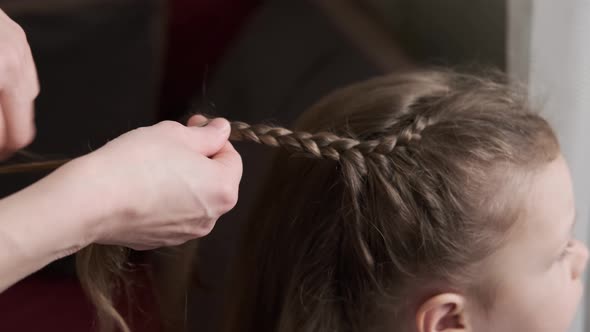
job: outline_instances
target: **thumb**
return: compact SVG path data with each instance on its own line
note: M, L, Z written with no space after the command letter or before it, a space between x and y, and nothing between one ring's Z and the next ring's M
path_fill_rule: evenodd
M189 125L195 123L195 121L189 121L188 133L187 137L191 141L187 143L197 152L209 157L215 155L224 147L228 140L231 129L228 120L217 118L200 127Z

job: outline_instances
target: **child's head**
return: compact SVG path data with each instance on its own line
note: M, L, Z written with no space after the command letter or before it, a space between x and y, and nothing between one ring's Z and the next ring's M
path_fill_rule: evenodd
M586 265L587 249L571 238L574 208L570 178L555 135L545 120L530 111L524 96L498 80L451 73L427 72L378 78L337 91L321 101L300 119L298 129L318 135L261 130L263 141L303 150L310 158L296 158L284 151L275 163L272 180L247 230L238 273L230 324L231 331L424 331L505 331L566 331L581 295L581 275Z

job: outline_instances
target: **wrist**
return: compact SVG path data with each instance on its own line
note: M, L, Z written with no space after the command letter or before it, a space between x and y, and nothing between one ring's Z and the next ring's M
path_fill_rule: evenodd
M110 195L106 194L105 186L99 185L101 181L93 164L82 159L72 161L36 183L0 201L0 221L12 240L12 245L23 259L37 257L53 260L71 254L97 240L100 235L104 221L113 216L113 209L110 205Z
M92 200L91 195L83 191L84 185L80 178L76 179L79 165L67 165L42 180L12 195L0 200L0 291L55 260L73 253L94 241L103 217L100 206L103 201L99 200Z
M47 178L56 186L56 192L61 193L56 198L55 204L66 204L65 208L70 210L65 219L69 219L75 235L75 240L83 247L94 242L101 241L108 231L110 223L121 216L124 212L120 204L121 200L117 181L113 181L105 170L107 165L102 165L101 160L91 155L87 155L76 159L65 165Z

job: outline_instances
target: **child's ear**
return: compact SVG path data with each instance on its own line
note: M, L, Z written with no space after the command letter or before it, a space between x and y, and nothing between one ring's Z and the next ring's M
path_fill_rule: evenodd
M432 297L422 304L418 310L416 316L417 332L468 332L472 330L468 325L468 319L466 309L466 298L460 295L452 293L446 293Z

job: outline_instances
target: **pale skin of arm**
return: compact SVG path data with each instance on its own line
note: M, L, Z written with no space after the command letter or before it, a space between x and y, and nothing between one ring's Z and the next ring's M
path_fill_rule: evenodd
M89 244L92 239L92 229L85 229L85 225L92 225L98 223L101 217L99 213L87 209L93 206L91 202L84 202L89 195L77 195L62 183L46 179L26 189L0 201L0 291L4 290L19 280L57 259L72 253Z
M216 118L203 128L206 119L201 116L192 116L187 126L169 121L131 131L112 141L96 151L72 161L38 182L0 201L0 292L51 262L74 252L92 243L119 245L139 250L178 245L192 239L207 235L213 228L217 219L236 204L239 184L242 172L241 158L228 141L230 126L226 120ZM33 102L39 92L36 69L24 31L0 9L0 161L29 144L35 135Z

